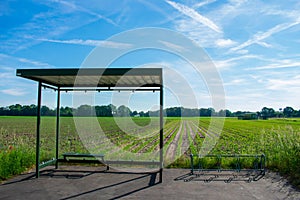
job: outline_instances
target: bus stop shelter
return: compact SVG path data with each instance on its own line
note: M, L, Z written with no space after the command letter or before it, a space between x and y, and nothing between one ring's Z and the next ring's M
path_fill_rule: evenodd
M50 164L55 164L56 168L58 167L59 157L59 146L60 124L60 100L62 91L122 91L122 90L129 91L159 91L159 96L160 112L159 116L160 120L159 125L159 162L155 163L159 165L159 181L162 182L163 158L163 85L162 68L65 68L63 69L17 69L16 74L18 76L38 82L37 105L36 152L36 176L38 179L41 168ZM41 116L42 88L50 88L57 92L57 105L56 122L55 159L40 164L40 138L41 126L40 128ZM147 162L143 162L143 164L147 164Z

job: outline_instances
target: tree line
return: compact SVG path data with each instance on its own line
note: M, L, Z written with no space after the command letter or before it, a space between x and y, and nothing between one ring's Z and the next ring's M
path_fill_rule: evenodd
M77 108L72 108L67 106L60 108L60 116L94 116L105 117L118 116L122 117L127 116L135 116L144 117L155 116L159 116L159 111L146 111L148 112L140 111L131 111L131 109L124 105L118 107L114 105L111 104L107 105L100 105L95 106L87 105L82 105ZM247 111L240 111L232 112L229 110L224 110L216 111L212 108L205 108L195 109L180 107L172 107L164 109L164 116L173 117L180 117L213 116L238 117L251 113ZM33 104L31 105L24 105L17 104L4 107L0 107L0 116L36 116L37 112L37 106ZM275 111L273 108L263 107L262 110L254 113L258 118L262 118L264 119L278 117L300 117L300 110L296 110L288 106L283 109L279 109L279 111ZM56 109L52 109L44 105L41 108L41 116L56 116Z

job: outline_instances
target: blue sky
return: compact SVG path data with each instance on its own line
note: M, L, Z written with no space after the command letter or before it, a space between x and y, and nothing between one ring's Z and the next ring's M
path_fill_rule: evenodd
M6 106L17 103L24 104L36 104L36 83L15 76L15 69L20 68L57 68L80 67L86 58L95 47L106 45L106 48L125 48L123 43L103 43L110 37L128 30L147 27L155 27L173 30L196 42L207 53L218 70L223 83L227 109L234 111L241 110L258 111L265 106L278 110L287 106L291 106L295 109L300 109L300 54L299 50L300 40L300 2L290 0L284 1L234 0L222 1L218 0L188 1L140 0L108 1L104 0L92 1L62 1L58 0L32 1L23 0L7 1L0 2L0 93L1 97L0 106ZM203 81L198 83L195 76L187 70L188 63L180 58L169 53L158 51L145 50L140 52L125 55L113 63L119 66L127 66L132 67L151 64L170 66L181 66L181 70L186 71L185 79L189 79L192 88L197 88L195 93L199 107L211 107L210 94ZM129 104L132 109L143 110L147 101L154 100L146 94L142 93L132 97ZM171 91L165 90L165 107L182 105L188 107L195 107L188 104L188 96L184 103L179 102ZM53 108L55 100L55 92L45 91L43 103ZM106 104L110 102L112 93L94 97L97 103ZM62 105L72 105L72 99L71 94L63 94Z

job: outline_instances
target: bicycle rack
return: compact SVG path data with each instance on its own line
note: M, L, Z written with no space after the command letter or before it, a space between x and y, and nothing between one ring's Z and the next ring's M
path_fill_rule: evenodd
M195 181L203 181L207 183L214 181L224 181L225 183L229 183L233 181L243 181L250 182L259 180L263 176L265 175L265 166L266 158L264 154L222 154L214 155L216 154L202 155L196 155L190 154L191 166L191 170L188 177L184 178L184 182ZM250 162L252 167L248 167ZM245 164L246 161L249 164Z

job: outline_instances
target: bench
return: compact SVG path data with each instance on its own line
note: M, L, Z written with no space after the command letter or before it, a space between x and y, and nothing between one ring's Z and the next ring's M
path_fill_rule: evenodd
M76 162L81 160L79 159L68 159L71 158L83 158L83 161L87 161L82 163L95 162L95 160L98 164L99 162L96 161L99 161L100 160L85 159L88 158L101 158L101 162L100 163L105 164L104 161L104 154L93 154L77 153L66 153L62 154L63 156L63 160L65 161ZM107 170L109 170L109 166L107 164L106 167L107 165Z
M92 154L76 153L64 153L63 156L64 160L68 160L67 158L71 157L74 158L101 158L102 161L104 161L104 155L102 154Z

